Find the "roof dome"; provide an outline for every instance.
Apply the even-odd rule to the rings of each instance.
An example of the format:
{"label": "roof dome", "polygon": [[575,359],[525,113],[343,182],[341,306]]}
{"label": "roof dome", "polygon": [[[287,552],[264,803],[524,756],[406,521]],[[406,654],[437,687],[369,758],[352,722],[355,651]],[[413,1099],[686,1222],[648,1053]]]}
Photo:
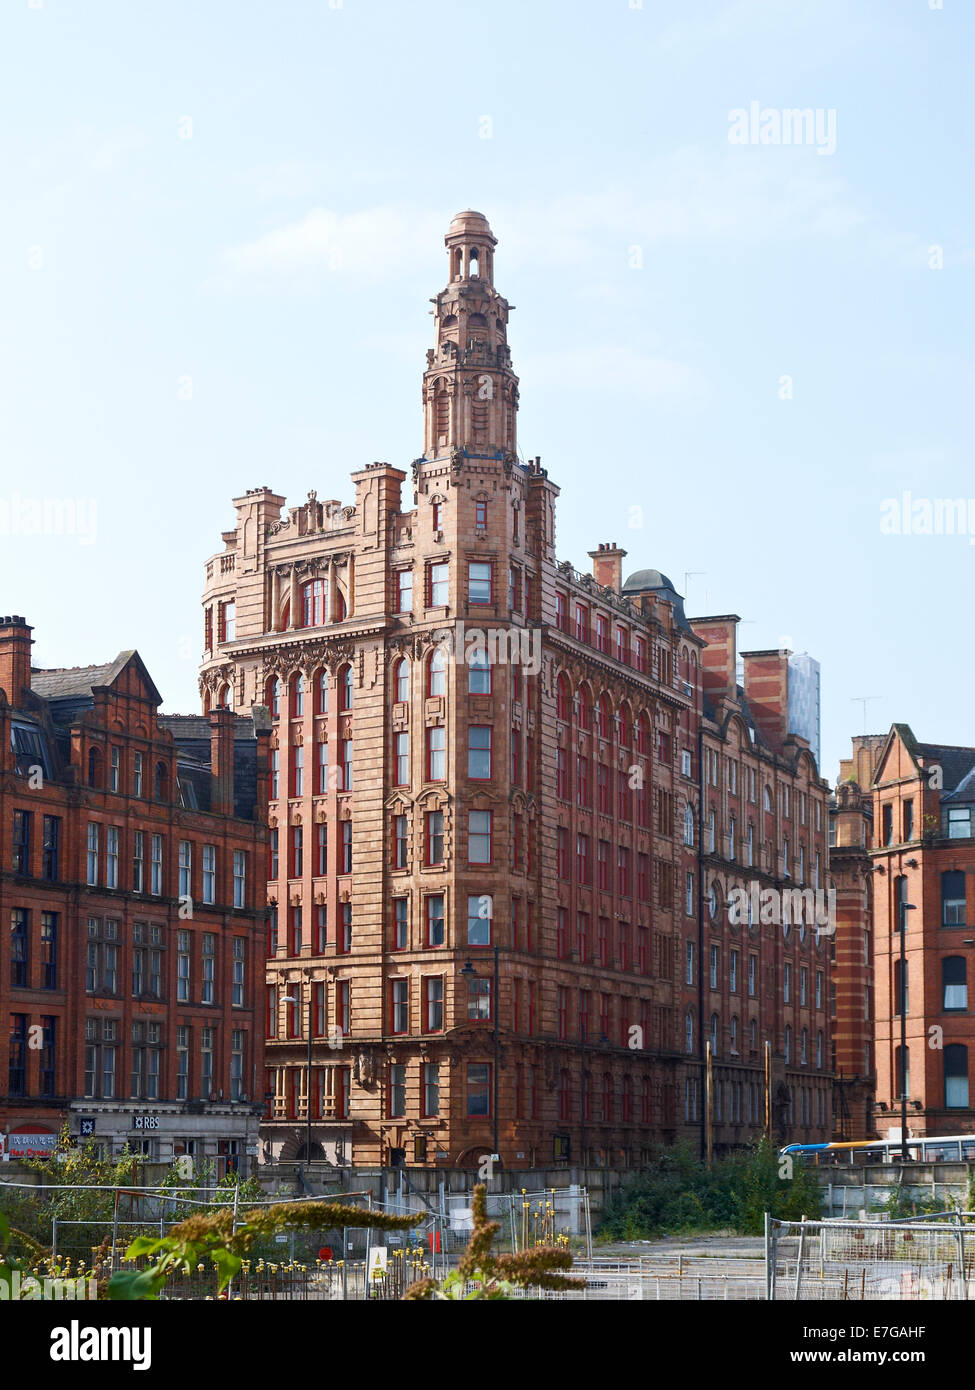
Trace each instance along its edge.
{"label": "roof dome", "polygon": [[487,239],[495,240],[487,219],[482,213],[469,209],[456,214],[452,219],[447,233],[448,237],[459,235],[473,235]]}
{"label": "roof dome", "polygon": [[677,592],[672,581],[658,570],[654,569],[644,569],[634,573],[624,582],[622,593],[629,593],[642,592],[647,590],[668,589],[675,593]]}

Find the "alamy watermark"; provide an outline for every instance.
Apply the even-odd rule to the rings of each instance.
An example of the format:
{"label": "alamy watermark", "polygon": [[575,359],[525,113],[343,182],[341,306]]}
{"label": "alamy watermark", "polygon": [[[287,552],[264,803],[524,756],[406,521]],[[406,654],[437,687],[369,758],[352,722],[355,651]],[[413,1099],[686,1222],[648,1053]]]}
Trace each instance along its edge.
{"label": "alamy watermark", "polygon": [[536,676],[541,672],[542,651],[541,630],[537,628],[509,627],[468,628],[459,620],[453,628],[440,630],[433,634],[442,650],[458,664],[472,666],[482,663],[489,666],[521,666],[527,675]]}
{"label": "alamy watermark", "polygon": [[729,126],[728,143],[744,145],[806,145],[815,147],[819,155],[833,155],[836,150],[836,108],[763,108],[757,100],[752,100],[747,108],[733,108],[728,115]]}
{"label": "alamy watermark", "polygon": [[890,498],[882,500],[880,528],[883,535],[948,535],[969,536],[969,544],[975,544],[975,498],[937,498],[915,497],[910,490],[905,490],[899,498]]}
{"label": "alamy watermark", "polygon": [[98,508],[96,499],[72,498],[31,497],[15,492],[8,497],[0,497],[0,536],[41,536],[45,537],[76,536],[79,544],[89,545],[94,543],[97,532]]}
{"label": "alamy watermark", "polygon": [[728,918],[732,925],[794,925],[812,927],[821,935],[830,935],[836,932],[836,889],[795,888],[787,889],[762,888],[757,880],[751,880],[747,886],[735,886],[728,891]]}

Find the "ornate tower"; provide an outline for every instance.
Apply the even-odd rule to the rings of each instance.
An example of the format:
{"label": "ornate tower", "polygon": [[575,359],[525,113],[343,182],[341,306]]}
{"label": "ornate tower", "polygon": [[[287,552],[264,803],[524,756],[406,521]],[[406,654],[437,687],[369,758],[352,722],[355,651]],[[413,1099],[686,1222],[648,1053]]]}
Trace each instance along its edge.
{"label": "ornate tower", "polygon": [[509,303],[496,292],[493,282],[494,236],[483,214],[469,210],[454,216],[444,240],[448,251],[449,283],[432,302],[435,306],[436,346],[428,351],[423,387],[424,415],[424,456],[431,461],[460,451],[472,456],[504,457],[516,455],[516,418],[519,381],[513,372],[506,337]]}

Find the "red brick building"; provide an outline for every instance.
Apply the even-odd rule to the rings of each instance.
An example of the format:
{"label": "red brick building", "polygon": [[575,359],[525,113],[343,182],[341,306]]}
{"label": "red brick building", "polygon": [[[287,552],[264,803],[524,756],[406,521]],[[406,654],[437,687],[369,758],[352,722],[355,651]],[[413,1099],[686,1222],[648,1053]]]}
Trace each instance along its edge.
{"label": "red brick building", "polygon": [[62,670],[32,669],[30,628],[17,616],[0,621],[0,917],[9,931],[0,960],[0,998],[5,1024],[0,1040],[0,1128],[11,1151],[45,1151],[65,1121],[74,1135],[92,1136],[109,1152],[128,1144],[160,1161],[182,1152],[243,1168],[255,1143],[263,1089],[264,857],[268,733],[224,710],[206,720],[159,717],[160,696],[136,651],[123,652],[110,664]]}
{"label": "red brick building", "polygon": [[[975,819],[975,749],[918,742],[907,724],[893,724],[878,755],[873,782],[874,846],[872,850],[877,1074],[876,1126],[881,1134],[900,1129],[899,1101],[903,1068],[909,1100],[908,1127],[911,1135],[968,1133],[975,1130],[969,1067],[975,1040],[975,1020],[969,1002],[969,975],[975,965],[975,926],[968,923],[969,880],[975,873],[972,824]],[[900,1052],[900,934],[902,920],[906,921],[906,1060]]]}
{"label": "red brick building", "polygon": [[[462,213],[447,231],[449,285],[435,298],[435,340],[423,379],[424,453],[407,472],[378,462],[353,473],[354,505],[317,497],[282,512],[285,498],[261,487],[235,498],[237,521],[205,568],[203,708],[267,709],[272,720],[268,879],[267,1142],[276,1157],[304,1155],[310,1105],[313,1156],[339,1163],[473,1164],[496,1149],[507,1166],[573,1161],[638,1164],[653,1144],[702,1136],[705,1031],[720,1058],[716,1143],[741,1143],[764,1126],[764,1104],[744,1098],[764,1078],[760,1055],[767,1038],[778,1056],[776,1129],[798,1137],[823,1136],[825,1003],[813,979],[822,948],[747,926],[733,938],[704,900],[733,881],[742,845],[754,841],[753,875],[765,886],[782,880],[781,859],[802,861],[801,880],[825,864],[825,795],[807,746],[788,732],[788,690],[776,654],[757,654],[745,677],[755,710],[739,688],[702,689],[701,662],[720,619],[689,624],[671,582],[652,569],[623,578],[624,551],[605,543],[592,551],[592,575],[555,558],[556,486],[537,459],[519,462],[516,438],[518,387],[507,342],[508,305],[493,286],[494,236],[481,214]],[[706,792],[721,833],[731,827],[731,853],[700,863],[704,747],[735,784]],[[781,1008],[778,993],[786,964],[806,971],[807,997]],[[720,942],[714,986],[698,989],[703,956]],[[735,1006],[749,968],[756,970],[756,992]]]}

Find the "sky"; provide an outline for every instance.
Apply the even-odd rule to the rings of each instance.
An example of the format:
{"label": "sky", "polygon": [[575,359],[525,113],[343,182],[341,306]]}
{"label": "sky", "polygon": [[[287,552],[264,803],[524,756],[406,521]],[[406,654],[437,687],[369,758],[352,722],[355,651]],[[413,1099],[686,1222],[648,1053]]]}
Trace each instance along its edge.
{"label": "sky", "polygon": [[[204,565],[235,521],[231,497],[266,484],[298,504],[310,490],[351,503],[350,472],[378,459],[405,467],[422,451],[421,377],[432,336],[429,301],[448,279],[443,234],[458,209],[482,210],[498,238],[494,283],[515,307],[508,334],[521,391],[519,446],[559,483],[558,554],[583,570],[601,540],[625,546],[624,573],[656,566],[685,594],[688,615],[739,613],[741,650],[787,646],[822,662],[823,773],[833,781],[852,734],[906,720],[921,740],[975,744],[965,692],[975,681],[975,645],[963,636],[975,549],[975,484],[971,467],[973,203],[970,73],[975,7],[961,0],[383,0],[4,0],[0,23],[0,608],[34,624],[36,666],[91,664],[138,647],[170,711],[197,711]],[[950,535],[940,499],[967,501]],[[810,110],[799,127],[781,112]]]}

